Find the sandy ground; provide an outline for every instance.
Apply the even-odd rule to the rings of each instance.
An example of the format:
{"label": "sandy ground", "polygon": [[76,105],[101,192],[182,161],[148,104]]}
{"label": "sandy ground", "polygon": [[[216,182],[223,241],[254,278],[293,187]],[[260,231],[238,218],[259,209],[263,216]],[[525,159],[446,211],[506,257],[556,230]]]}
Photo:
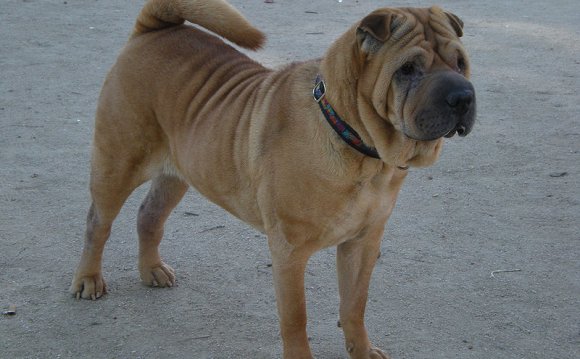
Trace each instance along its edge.
{"label": "sandy ground", "polygon": [[[367,313],[368,327],[373,341],[396,358],[532,358],[580,359],[580,5],[577,0],[539,1],[440,1],[440,5],[459,15],[466,23],[464,43],[471,53],[479,116],[472,136],[449,140],[440,161],[431,168],[411,171],[387,230],[372,285]],[[150,289],[140,284],[136,264],[136,210],[146,188],[135,191],[117,220],[105,254],[104,271],[111,293],[97,302],[73,300],[67,290],[81,250],[88,197],[88,167],[94,110],[102,80],[127,38],[142,1],[88,0],[4,0],[0,1],[0,267],[0,307],[17,306],[16,316],[0,315],[0,358],[276,358],[281,354],[269,256],[264,237],[191,191],[169,220],[161,252],[178,273],[178,286],[171,289]],[[265,49],[251,56],[270,66],[320,56],[332,40],[372,9],[382,6],[428,6],[430,1],[292,1],[234,0],[234,4],[270,37]],[[313,257],[307,275],[310,341],[317,358],[346,358],[340,330],[336,327],[338,300],[333,248]]]}

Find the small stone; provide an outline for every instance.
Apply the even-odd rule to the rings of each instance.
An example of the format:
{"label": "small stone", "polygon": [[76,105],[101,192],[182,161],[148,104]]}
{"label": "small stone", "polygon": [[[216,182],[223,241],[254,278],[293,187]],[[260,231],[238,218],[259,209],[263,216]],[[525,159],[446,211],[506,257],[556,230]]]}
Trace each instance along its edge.
{"label": "small stone", "polygon": [[8,310],[2,312],[3,315],[12,316],[16,315],[16,305],[12,304],[13,305],[9,305]]}

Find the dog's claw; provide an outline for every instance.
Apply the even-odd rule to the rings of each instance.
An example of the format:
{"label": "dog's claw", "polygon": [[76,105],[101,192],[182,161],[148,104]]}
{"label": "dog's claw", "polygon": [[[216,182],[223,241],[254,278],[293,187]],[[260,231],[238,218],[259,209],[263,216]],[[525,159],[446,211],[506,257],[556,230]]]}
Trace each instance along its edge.
{"label": "dog's claw", "polygon": [[166,287],[170,288],[174,286],[175,282],[175,275],[174,271],[171,267],[166,264],[162,262],[161,265],[155,266],[156,267],[143,268],[140,270],[141,274],[141,278],[144,284],[154,287]]}
{"label": "dog's claw", "polygon": [[81,275],[76,275],[71,284],[70,293],[77,299],[88,299],[95,300],[99,298],[108,291],[106,289],[106,284],[101,274],[97,274],[89,275],[85,276]]}

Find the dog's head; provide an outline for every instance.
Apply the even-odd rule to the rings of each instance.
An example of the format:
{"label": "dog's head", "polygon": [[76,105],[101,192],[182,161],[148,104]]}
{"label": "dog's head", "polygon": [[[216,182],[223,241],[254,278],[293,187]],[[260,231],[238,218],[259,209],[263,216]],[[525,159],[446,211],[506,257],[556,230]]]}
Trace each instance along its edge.
{"label": "dog's head", "polygon": [[356,104],[362,127],[383,158],[392,150],[386,147],[394,141],[393,130],[408,139],[418,141],[420,146],[431,148],[435,154],[425,161],[418,161],[417,165],[428,165],[437,157],[443,137],[466,136],[472,129],[475,120],[476,108],[475,90],[469,80],[471,63],[460,39],[463,34],[463,22],[455,15],[436,7],[422,9],[410,8],[378,9],[361,20],[352,30],[353,37],[344,36],[325,58],[326,65],[333,61],[335,67],[342,67],[340,62],[327,59],[329,55],[344,53],[349,45],[353,66],[344,73],[334,72],[350,83],[356,82]]}
{"label": "dog's head", "polygon": [[372,98],[377,112],[385,111],[384,116],[393,126],[410,138],[421,141],[429,141],[438,139],[444,136],[451,137],[456,133],[461,136],[467,135],[471,130],[475,119],[476,105],[474,88],[469,81],[470,67],[468,57],[459,39],[463,33],[463,22],[455,15],[434,7],[429,9],[383,9],[375,11],[363,19],[357,27],[357,40],[362,53],[368,63],[364,68],[371,69],[382,68],[379,72]]}

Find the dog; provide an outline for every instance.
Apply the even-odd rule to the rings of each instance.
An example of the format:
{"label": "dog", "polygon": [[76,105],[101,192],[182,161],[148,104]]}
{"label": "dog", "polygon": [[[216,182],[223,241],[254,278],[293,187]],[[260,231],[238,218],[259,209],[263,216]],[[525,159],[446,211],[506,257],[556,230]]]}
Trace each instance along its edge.
{"label": "dog", "polygon": [[470,62],[461,41],[463,23],[457,16],[438,8],[383,8],[370,13],[340,36],[320,59],[294,63],[276,71],[264,67],[225,42],[218,35],[243,48],[258,50],[266,40],[264,34],[252,26],[237,10],[223,0],[149,0],[138,17],[132,35],[104,82],[97,107],[91,165],[90,188],[92,203],[88,212],[84,248],[69,291],[78,298],[97,299],[107,292],[100,265],[104,248],[112,223],[128,196],[140,185],[151,179],[151,187],[138,213],[139,269],[142,281],[150,286],[171,287],[176,283],[173,269],[162,260],[158,250],[166,218],[191,186],[224,209],[267,235],[271,256],[284,358],[313,358],[307,338],[304,275],[308,259],[314,252],[336,245],[340,301],[339,316],[350,358],[389,358],[370,343],[363,321],[370,277],[379,253],[384,229],[409,168],[428,166],[437,160],[446,137],[465,136],[472,131],[476,112],[475,90],[469,80]]}

